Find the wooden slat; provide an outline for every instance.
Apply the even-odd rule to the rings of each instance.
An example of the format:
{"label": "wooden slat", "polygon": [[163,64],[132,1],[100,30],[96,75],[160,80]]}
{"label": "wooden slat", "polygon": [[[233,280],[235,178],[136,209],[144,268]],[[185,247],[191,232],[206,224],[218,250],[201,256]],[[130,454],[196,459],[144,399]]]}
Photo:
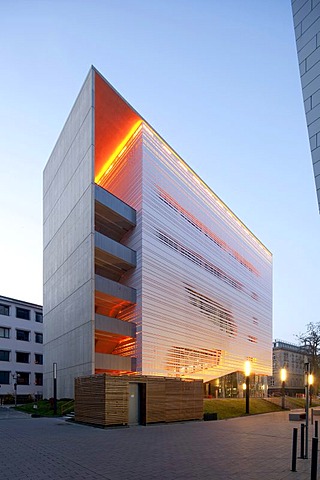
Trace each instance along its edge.
{"label": "wooden slat", "polygon": [[129,404],[129,382],[146,384],[146,423],[181,421],[199,419],[203,419],[203,380],[188,380],[169,377],[141,376],[113,376],[105,374],[99,374],[91,376],[76,378],[75,383],[75,421],[90,423],[104,426],[128,424]]}

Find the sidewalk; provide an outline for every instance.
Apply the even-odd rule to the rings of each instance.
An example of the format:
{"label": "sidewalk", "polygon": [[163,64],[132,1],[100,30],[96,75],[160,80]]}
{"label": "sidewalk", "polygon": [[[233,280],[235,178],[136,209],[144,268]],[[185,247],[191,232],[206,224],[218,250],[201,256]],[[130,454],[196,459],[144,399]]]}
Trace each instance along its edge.
{"label": "sidewalk", "polygon": [[[297,473],[290,471],[293,427],[300,427],[299,422],[288,422],[288,411],[256,416],[209,422],[193,422],[125,428],[101,429],[66,422],[62,419],[48,418],[31,418],[22,413],[18,418],[17,412],[0,410],[0,429],[1,449],[0,462],[1,480],[44,480],[48,479],[125,480],[152,480],[233,479],[258,480],[262,479],[275,480],[289,479],[310,480],[310,460],[297,460]],[[310,426],[310,438],[314,427]]]}

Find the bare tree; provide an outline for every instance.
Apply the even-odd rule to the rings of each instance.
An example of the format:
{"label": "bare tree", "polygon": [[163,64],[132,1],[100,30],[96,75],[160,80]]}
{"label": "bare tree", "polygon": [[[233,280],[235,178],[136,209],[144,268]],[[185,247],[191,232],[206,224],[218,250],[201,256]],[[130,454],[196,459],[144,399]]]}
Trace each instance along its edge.
{"label": "bare tree", "polygon": [[300,345],[304,347],[306,351],[310,365],[310,370],[315,376],[315,386],[319,386],[320,360],[320,322],[315,323],[311,322],[307,324],[305,333],[301,333],[296,337],[299,341]]}

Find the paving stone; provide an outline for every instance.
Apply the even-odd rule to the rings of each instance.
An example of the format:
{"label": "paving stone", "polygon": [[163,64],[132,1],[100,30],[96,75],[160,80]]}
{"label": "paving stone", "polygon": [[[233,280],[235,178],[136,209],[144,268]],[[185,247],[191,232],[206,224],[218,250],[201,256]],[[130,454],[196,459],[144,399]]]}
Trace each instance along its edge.
{"label": "paving stone", "polygon": [[[65,422],[60,419],[48,418],[35,418],[6,409],[0,408],[0,427],[1,449],[0,462],[1,480],[83,480],[182,480],[205,479],[286,480],[295,479],[310,480],[310,459],[297,461],[297,472],[290,472],[291,460],[292,433],[294,425],[289,420],[289,412],[283,412],[211,422],[191,422],[128,428],[99,429]],[[313,427],[310,426],[310,442]]]}

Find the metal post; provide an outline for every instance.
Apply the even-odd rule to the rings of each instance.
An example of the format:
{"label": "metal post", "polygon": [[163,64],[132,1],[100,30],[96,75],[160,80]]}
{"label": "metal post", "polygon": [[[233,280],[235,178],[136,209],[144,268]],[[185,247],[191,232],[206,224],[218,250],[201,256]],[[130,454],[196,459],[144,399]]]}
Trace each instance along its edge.
{"label": "metal post", "polygon": [[285,407],[285,381],[282,381],[282,408],[284,411]]}
{"label": "metal post", "polygon": [[53,391],[54,405],[53,403],[54,411],[54,415],[58,414],[57,413],[57,363],[53,363]]}
{"label": "metal post", "polygon": [[312,438],[312,446],[311,465],[311,480],[317,480],[317,471],[318,451],[318,438]]}
{"label": "metal post", "polygon": [[297,452],[297,444],[298,430],[299,429],[295,428],[293,430],[293,434],[292,453],[292,462],[291,471],[296,472],[296,468]]}
{"label": "metal post", "polygon": [[249,403],[250,387],[250,377],[248,376],[246,376],[246,414],[249,414]]}
{"label": "metal post", "polygon": [[305,445],[305,457],[307,460],[308,456],[308,443],[309,423],[309,381],[310,365],[307,361],[307,363],[305,363],[306,371],[306,385],[305,389],[306,393],[306,403],[305,407],[306,417],[306,426]]}
{"label": "metal post", "polygon": [[300,445],[300,456],[299,458],[303,459],[305,458],[304,451],[304,444],[305,446],[304,437],[304,430],[305,426],[302,422],[301,426],[301,430]]}
{"label": "metal post", "polygon": [[315,435],[314,435],[317,439],[318,437],[318,422],[316,419],[315,424]]}
{"label": "metal post", "polygon": [[15,380],[14,386],[15,400],[15,408],[17,405],[17,384]]}

